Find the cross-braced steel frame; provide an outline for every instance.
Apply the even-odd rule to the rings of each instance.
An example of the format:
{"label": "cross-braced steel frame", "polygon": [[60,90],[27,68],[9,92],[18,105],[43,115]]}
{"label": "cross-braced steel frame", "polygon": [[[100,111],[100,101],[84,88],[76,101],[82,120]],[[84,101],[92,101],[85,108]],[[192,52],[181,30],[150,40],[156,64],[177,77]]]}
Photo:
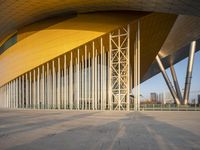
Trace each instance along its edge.
{"label": "cross-braced steel frame", "polygon": [[130,71],[129,64],[130,59],[129,58],[129,51],[130,47],[129,40],[130,28],[128,24],[126,27],[123,27],[114,32],[110,33],[110,38],[109,36],[110,44],[110,66],[111,94],[111,109],[116,110],[129,110],[129,78]]}

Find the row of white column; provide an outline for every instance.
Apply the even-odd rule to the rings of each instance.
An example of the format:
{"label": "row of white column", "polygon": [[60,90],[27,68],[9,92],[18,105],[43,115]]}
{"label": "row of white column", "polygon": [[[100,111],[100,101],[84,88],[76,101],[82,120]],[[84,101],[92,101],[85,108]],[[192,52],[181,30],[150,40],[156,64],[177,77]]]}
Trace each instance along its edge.
{"label": "row of white column", "polygon": [[81,51],[84,51],[84,54],[80,55],[80,50],[78,48],[76,53],[70,52],[70,60],[67,60],[67,54],[59,57],[43,65],[38,67],[31,71],[26,73],[19,77],[11,81],[0,88],[0,107],[9,108],[22,108],[45,109],[71,109],[94,110],[102,110],[109,109],[111,104],[108,100],[109,95],[108,90],[109,85],[108,82],[108,77],[109,73],[108,64],[109,52],[105,52],[102,38],[100,38],[100,50],[96,50],[94,41],[90,43],[92,48],[89,51],[87,44]]}

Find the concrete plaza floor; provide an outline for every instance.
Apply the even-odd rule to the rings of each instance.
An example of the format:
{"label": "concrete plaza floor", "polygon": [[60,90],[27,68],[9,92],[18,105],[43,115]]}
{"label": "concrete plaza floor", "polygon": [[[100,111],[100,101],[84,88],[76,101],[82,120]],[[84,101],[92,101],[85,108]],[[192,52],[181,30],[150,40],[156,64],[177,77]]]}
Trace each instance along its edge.
{"label": "concrete plaza floor", "polygon": [[200,112],[125,112],[111,111],[113,112],[105,111],[73,111],[51,110],[18,110],[0,109],[0,150],[64,150],[76,149],[85,150],[111,150],[111,149],[115,150],[119,149],[123,150],[138,149],[142,149],[146,150],[150,149],[154,150],[159,149],[164,149],[168,150],[177,149],[183,150],[188,149],[200,149]]}

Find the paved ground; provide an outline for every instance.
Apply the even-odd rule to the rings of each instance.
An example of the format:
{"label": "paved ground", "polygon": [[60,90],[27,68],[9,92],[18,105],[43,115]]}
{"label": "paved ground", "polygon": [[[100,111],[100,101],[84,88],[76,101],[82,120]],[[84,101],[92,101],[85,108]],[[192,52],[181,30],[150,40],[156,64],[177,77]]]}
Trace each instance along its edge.
{"label": "paved ground", "polygon": [[44,110],[36,111],[38,110],[12,110],[0,109],[0,150],[8,149],[9,150],[68,150],[73,149],[90,150],[120,149],[124,150],[135,149],[142,149],[146,150],[150,149],[154,150],[159,149],[165,149],[169,150],[174,149],[200,149],[200,112],[127,112],[91,111],[93,112],[85,111],[66,111]]}

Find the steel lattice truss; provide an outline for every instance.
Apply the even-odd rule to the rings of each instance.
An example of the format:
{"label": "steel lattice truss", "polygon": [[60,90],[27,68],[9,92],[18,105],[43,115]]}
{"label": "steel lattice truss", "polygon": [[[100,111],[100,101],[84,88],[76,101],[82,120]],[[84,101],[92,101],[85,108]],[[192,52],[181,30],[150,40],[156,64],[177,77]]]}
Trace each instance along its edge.
{"label": "steel lattice truss", "polygon": [[121,28],[114,32],[110,33],[110,66],[111,84],[111,101],[111,105],[113,108],[113,110],[129,110],[129,46],[129,25],[126,27]]}

